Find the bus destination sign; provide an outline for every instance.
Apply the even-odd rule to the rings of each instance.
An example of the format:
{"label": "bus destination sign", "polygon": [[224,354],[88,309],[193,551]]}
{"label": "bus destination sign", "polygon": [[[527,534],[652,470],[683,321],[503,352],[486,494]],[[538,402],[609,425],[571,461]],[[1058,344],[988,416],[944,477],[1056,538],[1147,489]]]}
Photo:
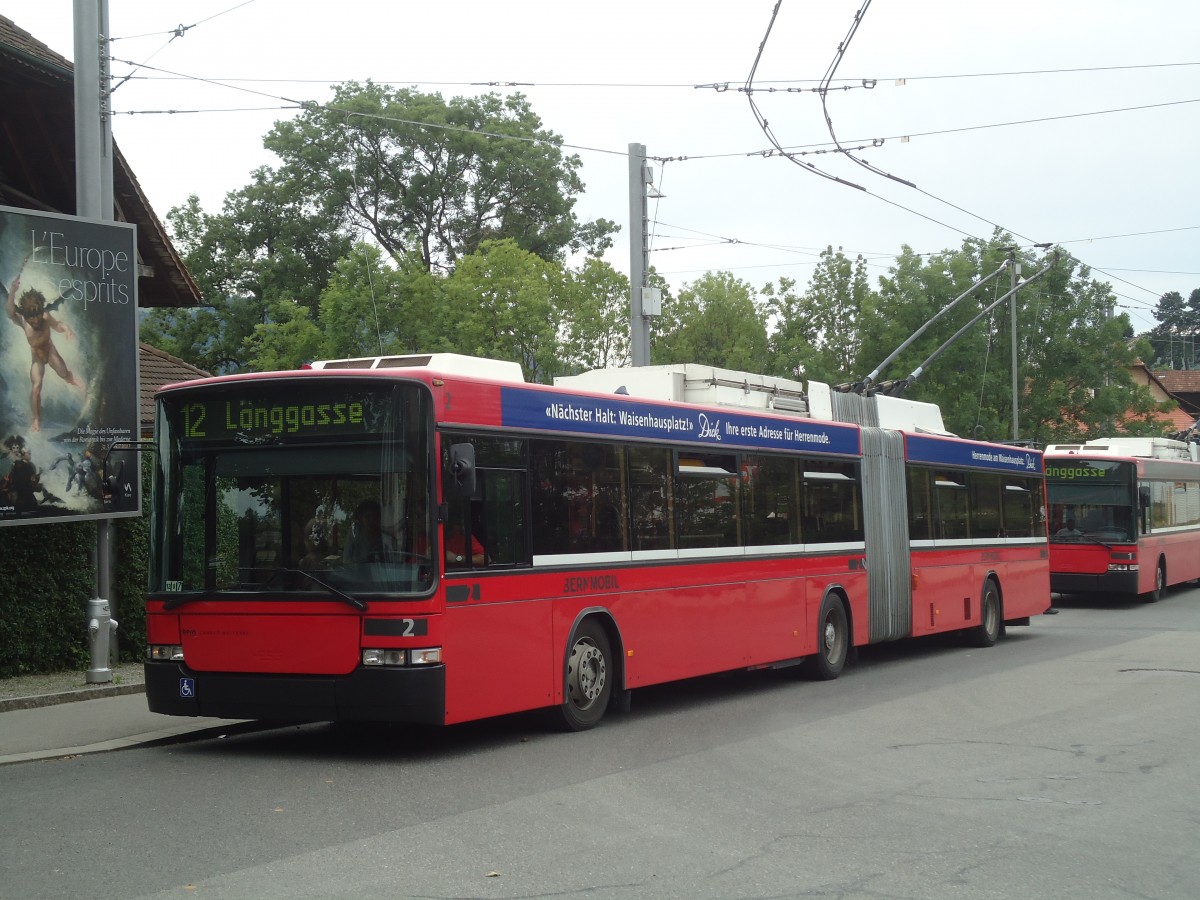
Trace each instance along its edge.
{"label": "bus destination sign", "polygon": [[1122,471],[1129,464],[1119,461],[1091,461],[1079,459],[1064,460],[1054,459],[1047,461],[1045,469],[1046,478],[1058,481],[1077,481],[1091,483],[1106,480],[1120,482],[1127,480],[1127,475]]}
{"label": "bus destination sign", "polygon": [[[390,391],[382,395],[342,390],[335,392],[294,389],[286,399],[278,390],[252,397],[236,397],[227,390],[216,396],[198,397],[182,396],[171,405],[181,440],[188,441],[278,442],[296,438],[308,439],[377,433],[386,426],[391,402]],[[295,394],[302,394],[305,398],[298,402]]]}

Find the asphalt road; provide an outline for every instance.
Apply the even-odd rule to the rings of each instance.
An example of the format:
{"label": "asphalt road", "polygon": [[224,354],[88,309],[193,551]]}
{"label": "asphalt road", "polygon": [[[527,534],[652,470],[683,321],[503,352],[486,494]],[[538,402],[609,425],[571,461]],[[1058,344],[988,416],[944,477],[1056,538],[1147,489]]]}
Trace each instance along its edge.
{"label": "asphalt road", "polygon": [[1200,895],[1200,590],[1189,588],[1150,606],[1063,599],[1059,616],[1041,617],[989,650],[968,649],[943,638],[868,648],[838,682],[810,684],[777,672],[738,673],[636,692],[632,711],[583,734],[553,734],[533,715],[446,729],[291,727],[75,758],[0,766],[0,897],[178,898],[419,897],[751,898],[758,897],[971,898],[1193,898]]}

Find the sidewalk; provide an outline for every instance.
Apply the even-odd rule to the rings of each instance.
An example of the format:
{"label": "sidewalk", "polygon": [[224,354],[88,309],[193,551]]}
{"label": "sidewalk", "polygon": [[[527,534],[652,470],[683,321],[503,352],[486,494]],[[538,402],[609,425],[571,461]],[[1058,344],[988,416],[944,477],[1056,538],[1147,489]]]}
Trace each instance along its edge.
{"label": "sidewalk", "polygon": [[142,665],[138,664],[119,664],[113,668],[113,682],[105,684],[87,684],[85,671],[77,671],[0,679],[0,764],[101,752],[208,731],[219,734],[241,723],[230,720],[174,717],[151,713],[146,706]]}

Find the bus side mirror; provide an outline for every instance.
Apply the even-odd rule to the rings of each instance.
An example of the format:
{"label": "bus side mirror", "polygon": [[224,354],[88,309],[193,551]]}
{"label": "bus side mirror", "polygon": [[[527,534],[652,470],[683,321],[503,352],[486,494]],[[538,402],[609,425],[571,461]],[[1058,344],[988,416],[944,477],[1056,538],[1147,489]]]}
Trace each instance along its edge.
{"label": "bus side mirror", "polygon": [[1139,490],[1139,507],[1142,509],[1148,509],[1151,505],[1150,491],[1148,487],[1141,487]]}
{"label": "bus side mirror", "polygon": [[468,498],[474,495],[476,488],[476,476],[474,446],[468,443],[450,445],[450,464],[449,469],[451,481],[447,488],[456,496]]}

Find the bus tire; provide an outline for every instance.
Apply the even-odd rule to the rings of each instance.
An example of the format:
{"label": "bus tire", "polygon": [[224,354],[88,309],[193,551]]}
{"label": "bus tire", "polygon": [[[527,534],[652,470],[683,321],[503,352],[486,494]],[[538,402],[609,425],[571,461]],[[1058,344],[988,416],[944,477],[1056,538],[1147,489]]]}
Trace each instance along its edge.
{"label": "bus tire", "polygon": [[981,620],[980,624],[966,630],[965,635],[967,643],[971,646],[981,648],[993,647],[1000,636],[1002,625],[1002,616],[1000,595],[995,581],[989,577],[985,582],[980,605]]}
{"label": "bus tire", "polygon": [[568,646],[563,703],[557,709],[559,724],[566,731],[584,731],[598,724],[608,707],[613,688],[612,681],[614,674],[610,643],[603,627],[594,619],[584,619],[575,631]]}
{"label": "bus tire", "polygon": [[848,617],[841,596],[831,592],[823,599],[817,625],[817,652],[807,660],[804,666],[805,674],[815,680],[834,680],[842,673],[847,660],[851,643]]}
{"label": "bus tire", "polygon": [[1151,590],[1140,595],[1140,599],[1148,603],[1154,603],[1160,600],[1166,588],[1166,581],[1165,562],[1161,557],[1156,565],[1155,583],[1155,587]]}

